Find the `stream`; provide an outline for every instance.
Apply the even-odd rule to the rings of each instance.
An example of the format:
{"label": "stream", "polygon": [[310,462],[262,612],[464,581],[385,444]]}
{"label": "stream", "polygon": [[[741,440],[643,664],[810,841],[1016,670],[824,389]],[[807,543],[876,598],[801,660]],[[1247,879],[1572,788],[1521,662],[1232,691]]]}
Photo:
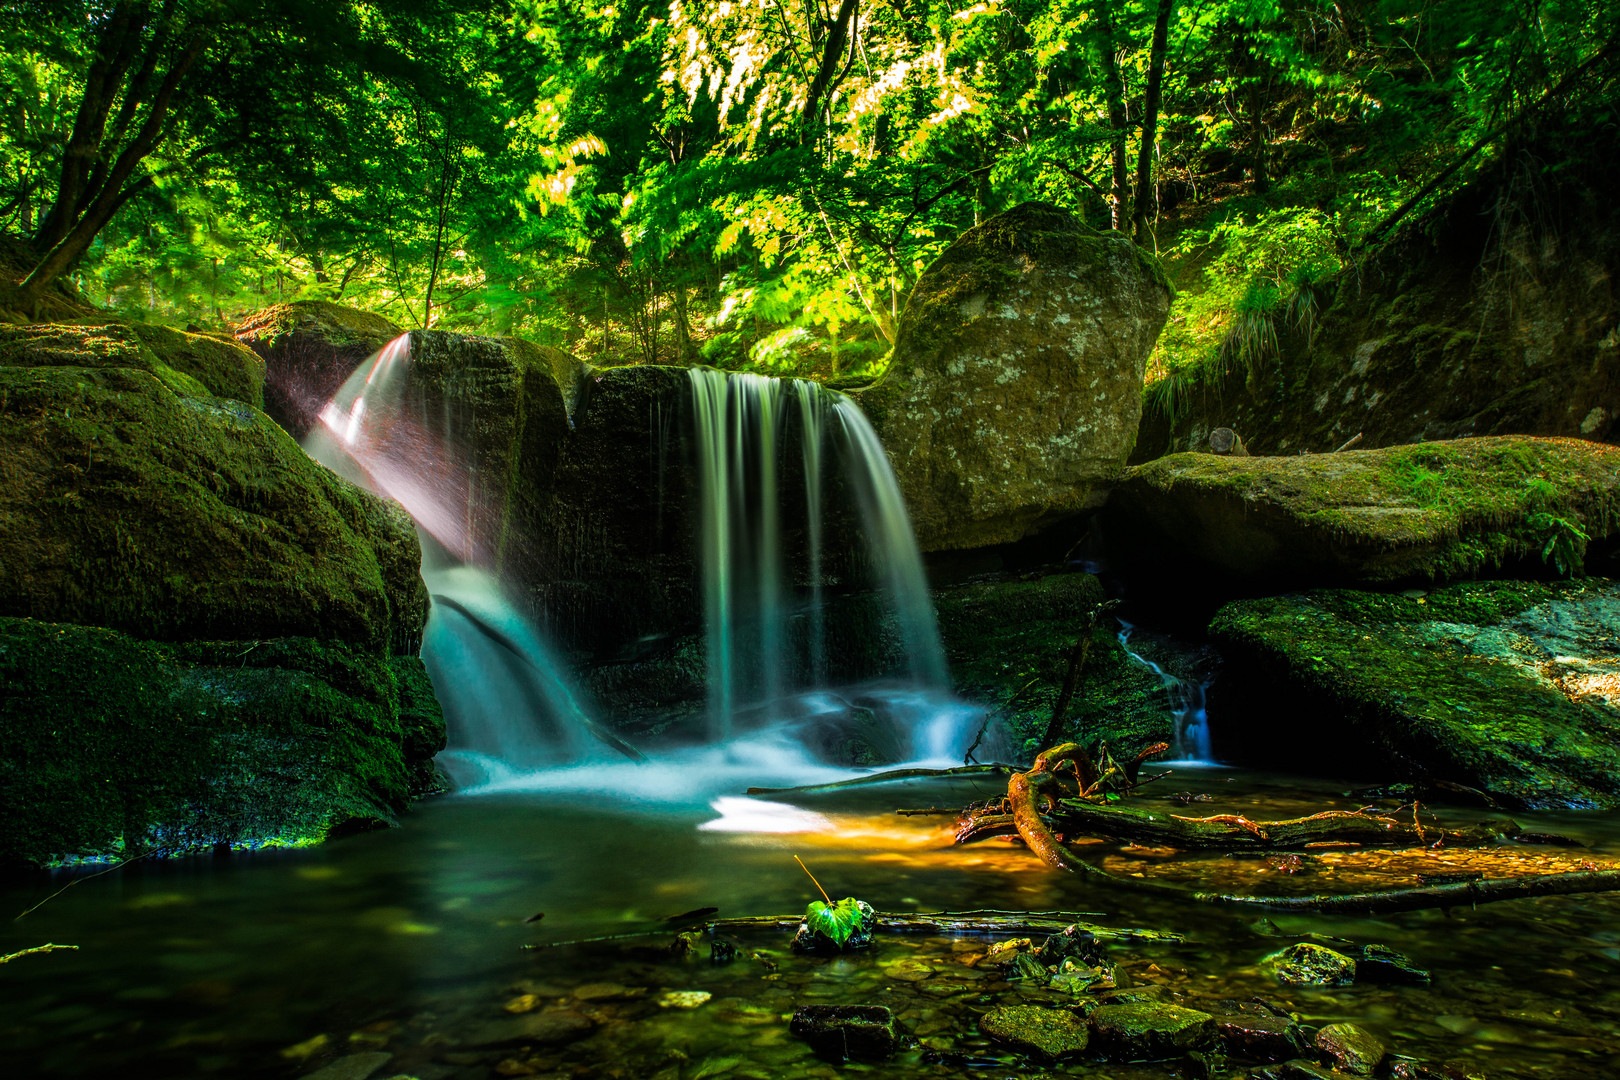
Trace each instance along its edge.
{"label": "stream", "polygon": [[[953,848],[950,816],[895,816],[897,807],[953,807],[999,794],[997,779],[928,780],[767,799],[739,798],[764,755],[708,771],[709,790],[682,795],[674,780],[695,768],[620,766],[424,802],[399,827],[304,849],[133,865],[85,878],[0,933],[0,952],[51,942],[80,948],[18,959],[0,970],[0,1027],[10,1075],[125,1077],[202,1075],[296,1077],[330,1065],[321,1080],[357,1075],[463,1078],[513,1076],[632,1078],[1045,1075],[982,1037],[976,1018],[994,1004],[1073,1001],[1062,992],[1011,985],[981,958],[987,939],[879,936],[871,950],[830,958],[794,955],[782,930],[727,935],[742,948],[732,964],[669,954],[674,933],[533,950],[523,947],[634,932],[694,908],[718,907],[718,917],[798,913],[818,893],[791,857],[800,856],[835,898],[851,894],[892,912],[990,908],[1095,912],[1093,923],[1180,931],[1187,942],[1110,946],[1120,986],[1158,985],[1185,1001],[1258,997],[1313,1025],[1347,1020],[1370,1029],[1395,1053],[1489,1077],[1609,1078],[1620,1051],[1620,896],[1562,897],[1379,917],[1273,916],[1104,892],[1039,864],[1020,845],[999,839]],[[1233,890],[1315,892],[1410,878],[1437,854],[1327,853],[1297,861],[1184,856],[1115,846],[1102,856],[1108,869]],[[1360,805],[1328,781],[1179,766],[1140,801],[1182,813],[1280,817]],[[1261,960],[1312,931],[1394,947],[1434,974],[1428,986],[1282,987]],[[889,1005],[918,1042],[883,1065],[826,1065],[787,1030],[794,1008],[813,1002]],[[1518,814],[1520,825],[1579,838],[1593,855],[1620,853],[1620,821],[1611,815]],[[1079,1062],[1062,1071],[1105,1078],[1184,1076],[1181,1063],[1118,1065]],[[0,902],[15,915],[73,879],[61,874],[5,885]],[[1506,845],[1482,857],[1497,866],[1550,853],[1578,860],[1583,852]],[[1442,810],[1449,825],[1482,815]]]}

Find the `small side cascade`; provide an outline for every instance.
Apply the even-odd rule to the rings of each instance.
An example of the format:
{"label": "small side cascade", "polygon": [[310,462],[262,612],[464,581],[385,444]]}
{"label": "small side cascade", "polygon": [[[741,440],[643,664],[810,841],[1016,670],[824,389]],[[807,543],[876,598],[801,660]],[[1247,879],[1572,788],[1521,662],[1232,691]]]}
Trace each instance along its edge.
{"label": "small side cascade", "polygon": [[[910,751],[947,755],[962,720],[946,704],[947,670],[923,565],[896,480],[876,434],[853,399],[808,381],[777,379],[698,368],[690,371],[702,506],[703,575],[712,738],[729,738],[739,712],[780,720],[814,710],[815,692],[826,688],[830,675],[825,566],[829,481],[837,480],[858,521],[856,544],[870,569],[906,657],[905,688],[884,699],[886,712],[904,716]],[[800,523],[799,507],[783,505],[788,469],[803,475],[802,541],[791,554],[803,572],[789,573],[784,520]],[[783,464],[784,449],[797,447],[801,461]],[[950,713],[949,733],[932,721]],[[843,465],[843,476],[826,475],[834,462]]]}
{"label": "small side cascade", "polygon": [[410,389],[410,335],[395,338],[351,375],[321,414],[321,423],[303,440],[304,450],[336,472],[367,489],[398,500],[416,521],[424,552],[423,576],[433,601],[420,652],[446,716],[451,751],[442,757],[458,786],[469,787],[587,756],[596,748],[585,734],[595,729],[585,703],[537,625],[512,602],[495,576],[476,566],[475,536],[480,508],[477,478],[461,454],[458,434],[472,430],[472,416],[462,416],[450,401],[435,431]]}
{"label": "small side cascade", "polygon": [[1170,762],[1215,764],[1205,702],[1207,682],[1180,678],[1130,648],[1129,639],[1138,627],[1121,619],[1118,640],[1132,661],[1158,676],[1176,708],[1176,720]]}

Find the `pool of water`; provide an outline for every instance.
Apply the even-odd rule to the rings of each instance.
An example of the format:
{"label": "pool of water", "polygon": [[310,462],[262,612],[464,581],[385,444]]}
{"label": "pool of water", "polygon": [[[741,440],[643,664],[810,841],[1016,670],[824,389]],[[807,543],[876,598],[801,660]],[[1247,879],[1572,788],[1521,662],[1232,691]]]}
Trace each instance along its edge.
{"label": "pool of water", "polygon": [[[53,941],[79,949],[25,957],[0,967],[0,1035],[8,1076],[301,1076],[336,1065],[322,1080],[364,1075],[426,1079],[525,1076],[699,1080],[707,1077],[1040,1075],[1040,1069],[994,1049],[977,1031],[977,1017],[994,1004],[1060,1001],[1062,994],[1009,985],[997,969],[971,963],[987,949],[983,937],[881,937],[870,951],[829,959],[791,954],[786,931],[764,928],[729,933],[743,954],[731,965],[672,953],[675,915],[714,906],[719,917],[799,913],[818,892],[792,858],[799,855],[834,897],[854,895],[890,912],[984,908],[1096,912],[1094,923],[1180,931],[1186,942],[1119,946],[1110,954],[1122,983],[1157,984],[1187,1000],[1260,997],[1311,1024],[1350,1020],[1373,1031],[1395,1052],[1489,1077],[1612,1078],[1620,1050],[1620,896],[1559,897],[1380,917],[1272,916],[1113,892],[1043,867],[1018,844],[999,839],[956,848],[950,815],[896,816],[896,808],[956,807],[1003,791],[996,778],[924,781],[757,800],[741,796],[760,760],[732,761],[732,772],[694,759],[662,777],[628,766],[428,801],[393,829],[305,850],[133,865],[77,882],[20,920],[10,920],[74,879],[59,875],[5,883],[0,954]],[[1620,857],[1620,823],[1611,815],[1516,815],[1523,826],[1570,834],[1590,846],[1574,850],[1507,845],[1459,865],[1438,854],[1329,853],[1291,862],[1096,846],[1092,853],[1110,869],[1225,890],[1319,892],[1408,883],[1423,870],[1514,870],[1551,857],[1559,868]],[[1282,987],[1262,962],[1266,955],[1312,931],[1395,947],[1434,973],[1429,986]],[[1178,812],[1276,817],[1357,804],[1338,795],[1345,785],[1211,769],[1180,769],[1148,799],[1210,795]],[[889,1064],[833,1068],[787,1032],[793,1008],[808,1002],[889,1004],[918,1042]],[[1110,1078],[1183,1076],[1182,1065],[1080,1063],[1062,1071]],[[1470,810],[1441,810],[1449,824],[1479,816]]]}

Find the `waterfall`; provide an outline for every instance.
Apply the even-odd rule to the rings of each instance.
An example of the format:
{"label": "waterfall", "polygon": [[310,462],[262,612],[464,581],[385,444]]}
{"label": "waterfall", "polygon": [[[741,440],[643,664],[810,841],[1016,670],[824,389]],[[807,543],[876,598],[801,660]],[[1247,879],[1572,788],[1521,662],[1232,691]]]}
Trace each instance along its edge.
{"label": "waterfall", "polygon": [[1166,671],[1158,664],[1130,649],[1129,640],[1136,627],[1122,620],[1118,640],[1132,661],[1157,675],[1176,708],[1176,719],[1172,743],[1172,761],[1180,763],[1214,763],[1205,702],[1207,683],[1179,677]]}
{"label": "waterfall", "polygon": [[447,397],[438,435],[426,424],[420,401],[410,393],[410,335],[397,337],[354,372],[335,395],[302,445],[314,458],[359,485],[399,501],[416,521],[424,550],[423,577],[433,598],[421,652],[446,718],[451,744],[445,760],[457,785],[472,786],[508,775],[579,759],[597,748],[585,738],[587,732],[621,748],[614,737],[599,728],[538,626],[509,599],[494,576],[474,565],[479,502],[478,481],[458,436],[474,426]]}
{"label": "waterfall", "polygon": [[[874,430],[853,400],[808,381],[775,379],[699,368],[690,370],[702,523],[701,536],[711,735],[721,740],[734,734],[738,714],[778,720],[827,714],[828,655],[823,523],[827,510],[824,471],[830,457],[843,462],[847,489],[853,493],[865,563],[876,570],[878,591],[907,656],[906,686],[874,701],[892,718],[905,720],[902,746],[934,756],[950,754],[964,720],[946,701],[947,672],[926,577],[897,482]],[[803,483],[803,514],[802,577],[788,574],[782,515],[799,510],[782,505],[784,448],[797,446]],[[786,581],[804,580],[803,595],[790,595]]]}

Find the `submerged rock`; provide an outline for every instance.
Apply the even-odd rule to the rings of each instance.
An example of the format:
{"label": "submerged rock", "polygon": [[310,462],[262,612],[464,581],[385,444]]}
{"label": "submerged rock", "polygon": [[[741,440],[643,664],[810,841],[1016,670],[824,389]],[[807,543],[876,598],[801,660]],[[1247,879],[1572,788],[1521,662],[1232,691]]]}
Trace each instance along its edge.
{"label": "submerged rock", "polygon": [[1124,564],[1214,591],[1256,588],[1268,593],[1303,585],[1367,585],[1469,578],[1488,571],[1578,572],[1592,542],[1591,570],[1600,570],[1609,548],[1600,542],[1620,534],[1620,448],[1570,439],[1494,437],[1305,456],[1236,458],[1194,453],[1174,454],[1132,469],[1110,498],[1104,521],[1112,551]]}
{"label": "submerged rock", "polygon": [[1432,977],[1430,972],[1421,968],[1409,957],[1386,946],[1374,944],[1365,946],[1356,957],[1356,982],[1407,985],[1420,985],[1429,983]]}
{"label": "submerged rock", "polygon": [[846,1005],[804,1005],[796,1010],[789,1025],[791,1033],[807,1042],[818,1056],[839,1064],[848,1060],[887,1060],[904,1040],[903,1030],[889,1008],[878,1006]]}
{"label": "submerged rock", "polygon": [[1278,1062],[1298,1057],[1306,1048],[1306,1040],[1298,1024],[1288,1018],[1271,1015],[1244,1013],[1215,1016],[1217,1036],[1224,1050],[1233,1057],[1262,1062]]}
{"label": "submerged rock", "polygon": [[1144,1002],[1135,1004],[1107,1004],[1093,1009],[1088,1016],[1095,1048],[1113,1060],[1127,1061],[1169,1058],[1212,1047],[1216,1042],[1216,1024],[1211,1014],[1161,1002]]}
{"label": "submerged rock", "polygon": [[0,862],[45,865],[72,858],[126,858],[145,853],[181,854],[223,847],[295,846],[383,822],[433,785],[432,756],[445,746],[444,720],[416,657],[385,658],[367,649],[298,637],[238,642],[157,643],[133,639],[112,630],[0,617]]}
{"label": "submerged rock", "polygon": [[1339,1023],[1325,1026],[1316,1035],[1314,1045],[1325,1061],[1338,1070],[1361,1076],[1371,1075],[1383,1060],[1385,1055],[1384,1045],[1370,1033],[1353,1024]]}
{"label": "submerged rock", "polygon": [[[1225,656],[1226,673],[1211,703],[1229,737],[1252,749],[1276,745],[1292,761],[1332,758],[1336,769],[1477,788],[1507,804],[1536,807],[1620,805],[1620,645],[1613,628],[1620,624],[1620,583],[1596,578],[1561,584],[1485,582],[1453,586],[1420,596],[1350,592],[1321,592],[1236,602],[1221,609],[1209,630]],[[1306,730],[1286,718],[1303,715],[1317,718]]]}
{"label": "submerged rock", "polygon": [[1015,541],[1046,524],[1099,504],[1135,442],[1145,361],[1168,315],[1172,290],[1156,260],[1118,233],[1096,233],[1066,211],[1048,203],[1026,203],[966,231],[928,268],[911,293],[901,317],[891,365],[883,380],[860,396],[891,457],[923,550],[961,549]]}
{"label": "submerged rock", "polygon": [[1085,1050],[1090,1038],[1086,1022],[1067,1009],[1036,1006],[1002,1006],[990,1010],[980,1020],[980,1029],[991,1039],[1016,1051],[1044,1061],[1052,1061]]}
{"label": "submerged rock", "polygon": [[317,424],[319,415],[342,384],[365,359],[405,330],[382,316],[322,300],[306,300],[273,306],[249,316],[234,327],[235,338],[265,360],[264,409],[269,416],[296,438],[302,438]]}
{"label": "submerged rock", "polygon": [[530,1044],[540,1046],[556,1046],[576,1041],[588,1035],[597,1026],[594,1021],[578,1012],[565,1010],[533,1013],[490,1020],[475,1026],[464,1034],[461,1043],[475,1047],[495,1047],[520,1044]]}
{"label": "submerged rock", "polygon": [[1311,943],[1298,943],[1268,958],[1280,983],[1292,985],[1308,985],[1339,986],[1348,985],[1355,980],[1356,963],[1354,959],[1327,947]]}

